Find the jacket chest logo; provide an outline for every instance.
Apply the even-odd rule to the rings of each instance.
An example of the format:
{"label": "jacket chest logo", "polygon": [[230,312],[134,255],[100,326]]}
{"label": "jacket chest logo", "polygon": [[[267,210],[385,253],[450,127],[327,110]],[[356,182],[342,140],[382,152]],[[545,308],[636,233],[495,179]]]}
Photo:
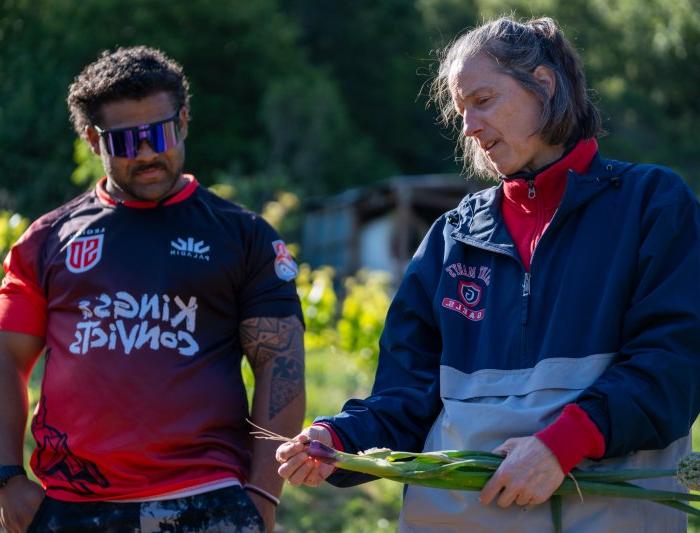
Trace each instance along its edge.
{"label": "jacket chest logo", "polygon": [[88,230],[89,234],[73,238],[68,244],[66,255],[66,266],[69,271],[76,274],[85,272],[91,269],[98,264],[102,256],[104,237],[104,229],[98,229],[96,230]]}
{"label": "jacket chest logo", "polygon": [[474,321],[482,321],[485,315],[485,309],[479,305],[481,302],[486,289],[490,283],[490,268],[483,266],[466,266],[461,263],[455,263],[448,266],[445,270],[449,276],[457,281],[456,294],[457,298],[445,296],[442,301],[442,307],[458,313],[469,320]]}

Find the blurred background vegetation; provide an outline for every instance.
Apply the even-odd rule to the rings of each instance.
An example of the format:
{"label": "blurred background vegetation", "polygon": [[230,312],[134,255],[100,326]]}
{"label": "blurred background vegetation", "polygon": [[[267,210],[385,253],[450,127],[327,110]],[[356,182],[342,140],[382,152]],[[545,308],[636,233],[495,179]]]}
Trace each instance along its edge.
{"label": "blurred background vegetation", "polygon": [[[700,123],[700,4],[693,0],[356,0],[0,0],[0,210],[0,253],[2,257],[31,220],[90,187],[102,173],[101,165],[70,128],[64,99],[71,79],[104,49],[140,44],[158,47],[182,63],[191,82],[193,97],[186,169],[219,194],[259,211],[291,241],[297,241],[306,201],[395,175],[455,172],[452,135],[435,126],[435,111],[426,107],[425,86],[436,69],[435,53],[460,31],[495,15],[510,14],[520,17],[550,15],[559,21],[581,55],[609,134],[600,140],[602,152],[615,158],[666,164],[680,173],[695,190],[700,190],[700,154],[696,124]],[[337,411],[348,397],[366,395],[371,385],[379,336],[393,285],[385,274],[362,272],[347,280],[336,279],[332,269],[303,267],[298,284],[307,321],[308,373],[308,419]],[[402,488],[387,482],[376,482],[352,489],[308,489],[287,487],[279,515],[281,531],[394,531]],[[38,368],[32,385],[32,398],[36,400]],[[303,263],[305,251],[297,246],[294,252]],[[695,446],[700,446],[697,424]]]}
{"label": "blurred background vegetation", "polygon": [[603,152],[616,158],[662,163],[677,169],[694,187],[700,187],[700,155],[696,125],[700,120],[700,68],[700,6],[697,0],[401,0],[181,0],[0,0],[0,207],[33,218],[82,191],[101,170],[91,164],[75,173],[75,158],[84,165],[91,160],[75,141],[64,103],[68,85],[77,73],[104,49],[140,44],[159,47],[182,63],[190,79],[193,95],[187,166],[205,186],[220,183],[232,185],[240,198],[257,210],[281,188],[304,199],[374,182],[393,174],[418,174],[456,171],[451,136],[434,125],[435,110],[427,109],[424,86],[435,69],[435,52],[460,31],[490,17],[510,12],[519,17],[547,15],[557,18],[582,56],[610,135],[601,141]]}

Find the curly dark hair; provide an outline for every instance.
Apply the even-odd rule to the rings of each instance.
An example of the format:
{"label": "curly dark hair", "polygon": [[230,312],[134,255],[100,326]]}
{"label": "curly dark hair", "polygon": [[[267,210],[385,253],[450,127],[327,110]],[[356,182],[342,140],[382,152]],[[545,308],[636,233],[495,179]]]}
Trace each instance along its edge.
{"label": "curly dark hair", "polygon": [[141,99],[159,92],[168,92],[172,97],[176,108],[189,108],[189,83],[180,65],[165,55],[162,51],[144,46],[122,47],[113,52],[107,50],[103,51],[97,60],[85,67],[81,73],[75,77],[69,88],[67,100],[72,125],[79,136],[83,136],[86,127],[99,123],[101,107],[106,103],[124,99]]}

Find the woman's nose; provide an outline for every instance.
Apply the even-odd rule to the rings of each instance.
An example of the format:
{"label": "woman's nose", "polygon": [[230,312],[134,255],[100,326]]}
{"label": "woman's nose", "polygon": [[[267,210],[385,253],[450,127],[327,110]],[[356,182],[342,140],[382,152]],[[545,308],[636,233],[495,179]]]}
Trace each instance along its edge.
{"label": "woman's nose", "polygon": [[467,110],[462,113],[462,118],[463,122],[462,129],[463,134],[467,137],[471,137],[482,130],[480,122],[473,112],[469,116]]}

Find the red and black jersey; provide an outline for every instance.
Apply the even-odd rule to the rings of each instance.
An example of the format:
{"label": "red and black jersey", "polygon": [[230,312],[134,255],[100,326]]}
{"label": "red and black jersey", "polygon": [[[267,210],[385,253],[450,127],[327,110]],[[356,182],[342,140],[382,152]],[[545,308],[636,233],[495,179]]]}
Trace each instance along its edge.
{"label": "red and black jersey", "polygon": [[161,204],[116,202],[104,192],[104,183],[34,222],[13,248],[5,262],[6,275],[0,290],[0,330],[28,333],[46,339],[46,362],[41,398],[31,427],[38,446],[32,458],[32,467],[52,497],[73,501],[147,498],[231,478],[245,478],[249,467],[248,406],[240,369],[242,352],[239,334],[240,321],[254,317],[302,316],[293,280],[297,268],[277,233],[260,217],[212,194],[190,177],[188,186]]}

